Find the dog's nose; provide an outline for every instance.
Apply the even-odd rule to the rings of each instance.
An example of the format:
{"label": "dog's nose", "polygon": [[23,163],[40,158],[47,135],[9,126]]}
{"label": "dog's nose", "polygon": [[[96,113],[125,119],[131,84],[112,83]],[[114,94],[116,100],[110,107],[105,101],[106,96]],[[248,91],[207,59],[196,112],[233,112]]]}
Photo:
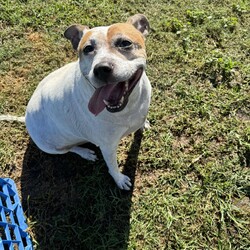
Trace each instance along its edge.
{"label": "dog's nose", "polygon": [[112,63],[104,62],[100,62],[102,63],[98,63],[94,68],[94,72],[95,78],[96,76],[99,80],[106,81],[109,79],[113,72],[113,69],[114,67]]}

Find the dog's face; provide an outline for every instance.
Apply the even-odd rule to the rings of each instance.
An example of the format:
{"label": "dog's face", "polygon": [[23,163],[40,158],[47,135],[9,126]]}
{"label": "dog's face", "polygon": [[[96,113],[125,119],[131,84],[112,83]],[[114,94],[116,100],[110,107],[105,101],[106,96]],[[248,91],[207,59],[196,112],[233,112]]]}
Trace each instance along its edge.
{"label": "dog's face", "polygon": [[146,66],[146,61],[145,38],[149,29],[149,24],[145,16],[139,14],[132,17],[125,23],[119,23],[103,27],[98,27],[91,29],[85,26],[78,25],[74,25],[68,28],[65,33],[66,38],[70,39],[74,48],[78,50],[79,55],[81,72],[87,78],[89,82],[95,89],[94,93],[89,102],[89,109],[93,114],[97,115],[105,108],[110,112],[118,112],[124,109],[128,101],[129,96],[140,79]]}

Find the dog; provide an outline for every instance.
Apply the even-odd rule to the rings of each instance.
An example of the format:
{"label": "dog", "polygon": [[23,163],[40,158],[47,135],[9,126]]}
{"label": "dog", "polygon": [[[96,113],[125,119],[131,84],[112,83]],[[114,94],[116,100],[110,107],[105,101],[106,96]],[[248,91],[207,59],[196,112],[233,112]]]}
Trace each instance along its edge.
{"label": "dog", "polygon": [[51,73],[40,82],[28,103],[24,118],[5,116],[0,117],[0,120],[10,120],[25,121],[28,132],[35,144],[43,151],[50,154],[63,154],[69,152],[73,152],[88,160],[95,161],[97,157],[94,151],[78,146],[90,142],[99,147],[106,163],[110,174],[120,189],[129,190],[132,186],[130,178],[119,171],[117,160],[117,148],[121,138],[143,127],[149,127],[146,118],[151,100],[151,85],[145,72],[146,64],[146,58],[145,39],[148,34],[150,26],[147,18],[140,13],[128,18],[126,23],[116,23],[111,25],[91,28],[78,24],[70,26],[63,35],[71,42],[73,47],[78,53],[78,60],[62,67]]}

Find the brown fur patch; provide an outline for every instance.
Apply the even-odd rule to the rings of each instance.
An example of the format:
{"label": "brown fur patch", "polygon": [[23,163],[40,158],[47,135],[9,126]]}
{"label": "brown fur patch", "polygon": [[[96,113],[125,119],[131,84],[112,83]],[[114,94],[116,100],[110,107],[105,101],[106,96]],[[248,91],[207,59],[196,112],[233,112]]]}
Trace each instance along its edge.
{"label": "brown fur patch", "polygon": [[112,39],[117,35],[121,34],[127,37],[132,41],[138,44],[144,49],[145,49],[145,44],[143,36],[134,26],[128,23],[118,23],[110,26],[110,27],[107,34],[108,43],[111,44]]}
{"label": "brown fur patch", "polygon": [[91,31],[87,31],[83,36],[80,42],[79,46],[79,50],[82,50],[85,44],[89,39],[92,35],[92,31],[90,30]]}

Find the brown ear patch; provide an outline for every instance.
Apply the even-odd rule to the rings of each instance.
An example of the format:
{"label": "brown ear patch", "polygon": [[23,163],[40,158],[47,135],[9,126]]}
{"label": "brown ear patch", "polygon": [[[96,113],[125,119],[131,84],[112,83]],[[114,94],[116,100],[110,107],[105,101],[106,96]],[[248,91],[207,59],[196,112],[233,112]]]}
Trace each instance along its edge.
{"label": "brown ear patch", "polygon": [[86,32],[83,36],[80,42],[79,46],[79,50],[82,50],[83,48],[83,47],[92,35],[92,31],[90,30]]}
{"label": "brown ear patch", "polygon": [[128,18],[127,23],[129,23],[133,25],[136,29],[140,31],[143,35],[145,38],[148,35],[150,28],[149,22],[145,15],[141,14],[137,14],[135,15],[134,15]]}
{"label": "brown ear patch", "polygon": [[73,25],[72,25],[69,27],[67,29],[64,33],[65,38],[66,38],[71,41],[73,47],[76,51],[82,36],[84,32],[84,30],[88,30],[89,28],[86,26],[81,25],[77,24]]}
{"label": "brown ear patch", "polygon": [[145,44],[143,36],[132,24],[126,23],[116,23],[118,24],[114,24],[109,27],[107,35],[108,43],[111,43],[112,40],[115,36],[119,35],[123,35],[127,37],[133,41],[137,43],[144,49],[145,49]]}

